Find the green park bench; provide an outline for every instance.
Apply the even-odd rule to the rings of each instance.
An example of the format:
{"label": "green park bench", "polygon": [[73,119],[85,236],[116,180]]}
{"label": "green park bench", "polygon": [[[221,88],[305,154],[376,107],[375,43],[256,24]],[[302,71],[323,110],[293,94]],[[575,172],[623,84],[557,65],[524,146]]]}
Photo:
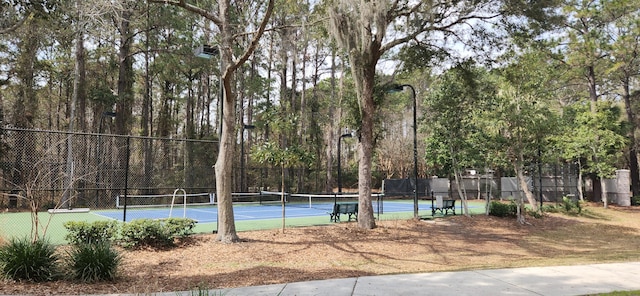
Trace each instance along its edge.
{"label": "green park bench", "polygon": [[357,221],[358,208],[358,204],[359,203],[355,202],[335,203],[333,207],[333,211],[329,213],[330,215],[330,221],[335,222],[340,222],[340,214],[348,215],[348,221],[352,220]]}

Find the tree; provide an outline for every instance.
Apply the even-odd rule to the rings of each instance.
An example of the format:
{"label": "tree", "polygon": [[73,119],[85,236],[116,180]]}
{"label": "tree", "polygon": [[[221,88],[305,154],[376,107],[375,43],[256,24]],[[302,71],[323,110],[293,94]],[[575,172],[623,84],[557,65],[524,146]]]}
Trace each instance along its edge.
{"label": "tree", "polygon": [[[604,102],[597,103],[597,111],[595,114],[583,104],[576,104],[564,111],[571,123],[571,128],[567,129],[558,142],[561,146],[566,159],[577,160],[581,165],[581,169],[586,173],[592,173],[596,175],[602,183],[601,186],[605,186],[603,179],[611,177],[615,174],[615,170],[621,156],[622,149],[627,143],[627,139],[623,136],[625,132],[624,126],[620,123],[621,109],[610,102]],[[604,207],[608,207],[608,200],[603,193],[602,200]]]}
{"label": "tree", "polygon": [[286,192],[285,181],[285,169],[289,167],[297,166],[302,164],[308,166],[313,162],[313,156],[297,145],[288,145],[285,147],[281,147],[276,142],[268,141],[254,149],[253,154],[256,160],[261,163],[267,163],[279,167],[281,174],[281,183],[280,187],[281,195],[282,219],[282,231],[284,234],[286,225],[285,216],[285,198]]}
{"label": "tree", "polygon": [[[223,87],[223,98],[224,106],[222,114],[222,131],[220,139],[220,146],[215,166],[216,188],[216,195],[218,199],[218,229],[217,240],[224,242],[234,242],[239,239],[236,232],[233,212],[232,195],[232,168],[234,156],[234,143],[236,107],[236,94],[234,85],[236,72],[248,59],[256,48],[259,41],[267,25],[274,7],[274,0],[269,0],[263,12],[262,21],[256,31],[252,33],[253,36],[249,44],[237,58],[235,53],[237,41],[240,33],[232,18],[232,13],[229,0],[218,1],[217,13],[212,10],[181,1],[148,0],[152,2],[174,5],[201,16],[213,22],[220,32],[220,43],[219,48],[222,60],[221,75]],[[254,11],[262,11],[258,9]]]}
{"label": "tree", "polygon": [[308,167],[314,162],[314,155],[304,149],[298,144],[289,142],[286,136],[297,129],[299,117],[287,111],[285,108],[278,111],[274,107],[267,109],[264,115],[265,120],[259,124],[268,125],[274,132],[272,139],[267,140],[261,145],[257,146],[253,149],[252,154],[255,160],[261,163],[270,164],[280,168],[280,185],[282,213],[282,228],[283,234],[285,229],[285,196],[287,189],[285,182],[285,169],[288,168],[301,165]]}
{"label": "tree", "polygon": [[480,167],[485,165],[486,137],[478,124],[477,111],[489,108],[495,91],[492,87],[492,83],[487,79],[488,75],[474,65],[473,61],[466,61],[450,69],[432,84],[430,93],[427,99],[426,109],[430,111],[425,121],[429,124],[430,134],[427,138],[427,147],[426,158],[432,167],[446,167],[448,172],[453,174],[462,201],[464,215],[469,215],[466,192],[462,182],[463,169]]}
{"label": "tree", "polygon": [[22,0],[5,0],[0,5],[0,11],[3,13],[0,16],[0,35],[14,32],[22,26],[29,20],[31,20],[35,17],[41,17],[48,12],[52,11],[55,5],[55,1],[50,1],[38,0],[34,1]]}
{"label": "tree", "polygon": [[629,155],[629,166],[631,174],[631,184],[633,196],[640,196],[640,169],[638,165],[638,146],[636,135],[639,131],[637,121],[637,108],[633,108],[636,99],[632,98],[635,91],[636,97],[640,92],[637,86],[638,78],[640,75],[640,24],[637,22],[640,17],[640,5],[637,1],[626,0],[622,1],[616,1],[606,2],[606,13],[612,15],[613,25],[607,27],[607,34],[611,40],[611,54],[612,62],[608,71],[612,71],[614,85],[617,80],[620,85],[618,92],[624,101],[627,120],[629,127],[628,131],[629,143],[628,153]]}
{"label": "tree", "polygon": [[[493,110],[487,114],[488,118],[494,118],[494,122],[490,125],[485,125],[492,133],[490,142],[497,143],[490,149],[500,158],[504,159],[516,174],[520,187],[533,211],[540,211],[538,202],[529,189],[525,177],[529,167],[537,161],[541,161],[539,157],[546,147],[547,139],[555,134],[558,127],[554,110],[558,110],[551,99],[555,93],[552,87],[553,75],[553,68],[544,66],[549,62],[545,55],[535,51],[530,51],[522,54],[516,58],[508,65],[496,72],[498,91]],[[521,195],[517,199],[519,206],[518,220],[524,224],[523,203]]]}
{"label": "tree", "polygon": [[445,48],[449,41],[461,39],[455,30],[464,25],[473,30],[469,35],[488,36],[482,24],[499,16],[493,1],[460,1],[453,4],[449,1],[421,2],[377,0],[369,1],[345,0],[337,0],[326,3],[330,5],[329,12],[330,32],[344,51],[348,54],[352,73],[356,86],[360,116],[358,152],[359,156],[359,212],[358,227],[366,229],[375,228],[375,223],[371,201],[372,183],[372,159],[374,144],[373,126],[376,115],[376,107],[374,100],[375,77],[377,64],[382,55],[396,47],[414,40],[435,46],[435,39],[442,41]]}

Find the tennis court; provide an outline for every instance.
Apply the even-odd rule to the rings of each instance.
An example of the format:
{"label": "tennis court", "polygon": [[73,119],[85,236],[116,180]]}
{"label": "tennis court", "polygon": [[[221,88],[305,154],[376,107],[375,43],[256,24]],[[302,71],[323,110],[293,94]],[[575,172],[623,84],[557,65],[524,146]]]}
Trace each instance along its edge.
{"label": "tennis court", "polygon": [[[286,204],[285,215],[287,227],[322,225],[331,224],[329,212],[332,211],[334,202],[357,202],[357,195],[344,196],[324,195],[288,195]],[[260,202],[248,201],[249,197],[239,197],[237,202],[234,198],[234,215],[236,222],[236,231],[242,231],[276,229],[282,226],[281,222],[282,214],[280,196],[273,195],[261,196]],[[197,221],[195,233],[209,233],[216,228],[217,216],[217,210],[216,203],[202,205],[190,205],[186,207],[182,204],[175,204],[173,208],[166,205],[153,207],[135,206],[126,208],[126,221],[145,218],[158,219],[173,217],[186,217]],[[92,209],[88,212],[58,213],[53,214],[46,211],[39,213],[41,229],[47,228],[46,235],[54,244],[66,244],[65,236],[67,232],[63,225],[68,221],[81,221],[90,222],[102,220],[124,221],[125,208],[100,210]],[[413,217],[413,202],[412,198],[402,199],[389,199],[374,197],[372,203],[375,218],[379,220],[392,220],[409,219]],[[17,237],[28,236],[32,231],[31,214],[28,212],[0,213],[0,236],[6,239]],[[419,213],[422,218],[431,218],[431,200],[419,200]],[[469,206],[472,214],[478,214],[484,212],[484,202],[471,202]],[[456,213],[461,213],[460,206],[457,202],[456,207]]]}
{"label": "tennis court", "polygon": [[[127,221],[144,218],[159,219],[173,217],[181,217],[193,219],[199,223],[217,222],[217,206],[213,205],[199,206],[187,206],[179,205],[172,208],[131,208],[127,209],[126,214]],[[274,202],[258,204],[238,204],[234,205],[234,217],[236,221],[273,219],[282,217],[282,210],[279,203]],[[314,201],[310,204],[303,202],[298,202],[294,203],[290,202],[285,203],[285,217],[290,218],[324,216],[329,220],[329,214],[332,210],[334,202],[330,200]],[[408,200],[378,201],[374,200],[372,204],[374,212],[382,214],[388,213],[407,212],[412,212],[414,207],[413,202]],[[107,218],[122,221],[124,220],[125,212],[122,208],[118,210],[96,211],[93,213]],[[431,214],[431,201],[419,201],[419,211]],[[338,203],[339,202],[345,202],[343,197]]]}

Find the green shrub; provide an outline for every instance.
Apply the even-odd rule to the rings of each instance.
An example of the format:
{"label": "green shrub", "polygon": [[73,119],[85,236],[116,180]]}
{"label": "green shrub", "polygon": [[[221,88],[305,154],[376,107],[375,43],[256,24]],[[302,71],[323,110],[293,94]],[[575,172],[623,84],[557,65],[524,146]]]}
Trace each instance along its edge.
{"label": "green shrub", "polygon": [[123,245],[129,247],[149,246],[152,247],[164,247],[173,246],[174,242],[174,238],[185,237],[193,233],[193,228],[195,225],[195,221],[191,219],[177,218],[171,218],[162,220],[142,219],[138,219],[122,225],[121,233]]}
{"label": "green shrub", "polygon": [[58,275],[58,265],[59,258],[56,254],[54,245],[43,239],[33,242],[27,237],[20,239],[13,239],[7,244],[0,246],[0,267],[3,276],[14,280],[27,280],[37,282],[49,281],[55,279]]}
{"label": "green shrub", "polygon": [[491,201],[490,206],[489,215],[500,217],[515,217],[517,214],[517,205],[512,201],[509,203],[504,203],[497,201]]}
{"label": "green shrub", "polygon": [[551,213],[556,213],[560,212],[560,210],[557,206],[553,205],[550,205],[546,204],[542,207],[542,211],[544,212]]}
{"label": "green shrub", "polygon": [[165,226],[172,237],[184,238],[193,234],[193,230],[195,226],[195,220],[182,218],[167,218],[169,219],[162,220]]}
{"label": "green shrub", "polygon": [[640,205],[640,196],[633,196],[631,199],[631,204],[635,206]]}
{"label": "green shrub", "polygon": [[566,213],[567,214],[580,214],[582,210],[582,208],[581,204],[579,200],[575,200],[572,198],[565,196],[564,195],[562,202],[562,211]]}
{"label": "green shrub", "polygon": [[122,257],[112,246],[109,242],[104,241],[95,243],[85,243],[74,245],[68,253],[68,266],[70,270],[70,274],[72,278],[84,282],[92,282],[112,280],[116,278],[117,273]]}
{"label": "green shrub", "polygon": [[115,240],[118,230],[119,222],[115,221],[97,221],[90,223],[82,221],[72,221],[64,223],[64,227],[69,231],[65,238],[69,243],[74,245],[96,243],[107,242]]}
{"label": "green shrub", "polygon": [[528,215],[534,218],[538,219],[543,218],[542,210],[540,211],[534,211],[530,209],[527,208],[526,211]]}

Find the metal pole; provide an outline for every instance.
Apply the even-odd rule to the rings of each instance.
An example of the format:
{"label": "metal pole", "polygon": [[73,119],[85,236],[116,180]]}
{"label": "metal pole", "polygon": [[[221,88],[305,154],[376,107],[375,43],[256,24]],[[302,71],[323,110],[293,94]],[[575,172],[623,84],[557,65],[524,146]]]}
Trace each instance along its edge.
{"label": "metal pole", "polygon": [[542,169],[541,162],[541,151],[539,143],[538,144],[538,163],[539,183],[539,192],[540,206],[540,210],[542,210],[543,203],[543,199],[542,188],[543,188],[542,183],[542,172],[541,167]]}
{"label": "metal pole", "polygon": [[418,207],[418,171],[417,167],[418,163],[417,154],[417,102],[415,90],[412,85],[406,85],[411,88],[412,92],[413,104],[413,139],[414,173],[415,184],[414,201],[414,218],[419,218]]}
{"label": "metal pole", "polygon": [[417,102],[415,89],[412,85],[406,84],[401,85],[395,85],[388,91],[394,92],[399,91],[403,91],[404,87],[408,87],[412,90],[413,116],[413,146],[414,170],[413,175],[415,184],[414,189],[414,218],[419,218],[418,207],[418,187],[417,150]]}
{"label": "metal pole", "polygon": [[341,135],[338,139],[337,150],[337,163],[338,169],[337,167],[338,175],[337,174],[338,181],[338,193],[342,193],[341,171],[341,141],[342,137]]}
{"label": "metal pole", "polygon": [[123,222],[126,222],[127,198],[128,186],[129,160],[130,158],[130,136],[127,136],[126,141],[126,153],[125,174],[124,195],[124,203],[123,218]]}
{"label": "metal pole", "polygon": [[245,127],[244,124],[242,129],[241,136],[241,163],[240,190],[241,192],[245,192],[244,186],[245,166],[245,162],[244,155],[245,157],[244,139],[244,135]]}

